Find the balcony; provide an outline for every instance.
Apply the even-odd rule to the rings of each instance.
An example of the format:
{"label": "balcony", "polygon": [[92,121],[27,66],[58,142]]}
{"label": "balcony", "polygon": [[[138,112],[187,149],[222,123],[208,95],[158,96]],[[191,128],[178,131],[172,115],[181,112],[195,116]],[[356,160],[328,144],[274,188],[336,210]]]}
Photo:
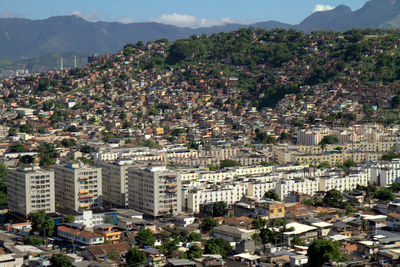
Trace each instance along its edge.
{"label": "balcony", "polygon": [[82,199],[87,198],[92,198],[93,196],[93,194],[87,194],[83,195],[81,195],[78,197]]}
{"label": "balcony", "polygon": [[85,208],[90,207],[91,204],[80,204],[79,207],[81,208]]}
{"label": "balcony", "polygon": [[79,193],[81,194],[85,194],[89,193],[89,190],[80,190]]}

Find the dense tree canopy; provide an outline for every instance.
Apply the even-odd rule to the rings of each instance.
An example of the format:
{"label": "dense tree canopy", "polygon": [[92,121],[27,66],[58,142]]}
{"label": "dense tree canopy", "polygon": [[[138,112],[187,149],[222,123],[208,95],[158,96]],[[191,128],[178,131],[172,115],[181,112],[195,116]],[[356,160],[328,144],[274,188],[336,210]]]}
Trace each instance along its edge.
{"label": "dense tree canopy", "polygon": [[218,201],[220,202],[215,202],[213,205],[213,216],[216,217],[224,216],[226,214],[226,210],[227,206],[226,202],[222,201]]}
{"label": "dense tree canopy", "polygon": [[230,242],[223,240],[225,239],[218,238],[214,238],[207,241],[205,247],[205,253],[208,254],[219,254],[225,258],[228,255],[232,252],[232,248],[229,243]]}
{"label": "dense tree canopy", "polygon": [[155,238],[153,234],[150,229],[141,229],[143,230],[139,230],[135,238],[135,241],[137,245],[141,247],[148,246],[153,246],[155,242]]}
{"label": "dense tree canopy", "polygon": [[126,262],[128,266],[145,266],[147,262],[147,257],[145,252],[140,250],[136,248],[132,248],[130,249],[129,249],[126,255]]}
{"label": "dense tree canopy", "polygon": [[54,267],[68,267],[72,266],[72,262],[63,254],[54,254],[50,259],[51,265]]}
{"label": "dense tree canopy", "polygon": [[335,261],[339,261],[342,257],[339,246],[337,244],[330,240],[319,239],[315,239],[311,244],[308,249],[307,254],[309,260],[308,261],[308,265],[318,267],[331,260]]}
{"label": "dense tree canopy", "polygon": [[332,190],[327,191],[323,199],[323,202],[326,206],[331,207],[339,208],[342,206],[343,198],[342,193],[335,189],[330,189]]}
{"label": "dense tree canopy", "polygon": [[207,217],[203,219],[200,226],[202,230],[202,231],[207,232],[214,228],[214,227],[218,226],[219,222],[211,217]]}
{"label": "dense tree canopy", "polygon": [[32,232],[39,232],[40,235],[47,236],[52,236],[54,232],[54,221],[51,219],[46,218],[46,213],[42,210],[43,211],[36,212],[32,212],[28,214],[28,218],[32,223]]}
{"label": "dense tree canopy", "polygon": [[393,201],[395,200],[395,196],[392,191],[392,189],[388,188],[382,188],[380,189],[374,193],[374,198],[379,199],[377,200],[388,201]]}

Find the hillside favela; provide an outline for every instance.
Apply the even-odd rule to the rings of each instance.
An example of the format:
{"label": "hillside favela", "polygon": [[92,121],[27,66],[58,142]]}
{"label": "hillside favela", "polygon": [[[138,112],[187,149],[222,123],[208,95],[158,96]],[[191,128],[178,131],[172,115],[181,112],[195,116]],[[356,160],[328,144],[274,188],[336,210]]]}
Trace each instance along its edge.
{"label": "hillside favela", "polygon": [[303,1],[157,1],[85,1],[39,0],[35,3],[24,0],[2,0],[0,10],[0,267],[34,266],[77,267],[117,266],[136,267],[254,266],[261,267],[379,267],[400,266],[400,0]]}

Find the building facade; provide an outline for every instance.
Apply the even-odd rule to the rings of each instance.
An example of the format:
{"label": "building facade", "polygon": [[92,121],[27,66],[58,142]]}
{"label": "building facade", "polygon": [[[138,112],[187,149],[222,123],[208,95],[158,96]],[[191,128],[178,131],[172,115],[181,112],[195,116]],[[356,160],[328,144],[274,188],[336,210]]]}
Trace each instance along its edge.
{"label": "building facade", "polygon": [[64,166],[56,166],[54,170],[57,181],[55,188],[56,194],[56,208],[63,210],[84,211],[83,210],[99,208],[102,206],[102,175],[101,168],[85,167],[78,164],[69,164],[69,163]]}
{"label": "building facade", "polygon": [[130,168],[128,172],[129,194],[129,207],[152,217],[159,217],[170,213],[175,214],[181,213],[181,185],[180,174],[174,171],[170,170],[163,166],[158,166],[156,167],[148,167],[145,169],[140,169]]}
{"label": "building facade", "polygon": [[55,195],[54,172],[52,171],[41,169],[31,166],[33,167],[21,167],[17,169],[7,169],[7,178],[8,184],[7,188],[8,202],[8,206],[11,211],[14,211],[26,216],[31,212],[35,212],[43,210],[47,213],[51,213],[55,212]]}
{"label": "building facade", "polygon": [[129,205],[128,200],[128,168],[133,167],[132,161],[116,161],[111,163],[107,162],[100,162],[99,165],[102,170],[103,199],[105,205],[113,207],[126,207]]}

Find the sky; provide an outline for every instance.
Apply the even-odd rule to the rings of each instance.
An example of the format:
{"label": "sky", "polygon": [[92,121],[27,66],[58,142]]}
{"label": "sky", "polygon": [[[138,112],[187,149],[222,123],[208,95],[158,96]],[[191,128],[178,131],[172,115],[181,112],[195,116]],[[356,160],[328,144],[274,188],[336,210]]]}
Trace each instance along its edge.
{"label": "sky", "polygon": [[292,24],[297,24],[314,12],[332,9],[340,4],[344,4],[355,10],[363,6],[367,0],[33,0],[0,0],[0,17],[5,18],[15,17],[33,19],[44,19],[52,16],[69,15],[77,15],[89,21],[113,21],[125,23],[153,21],[177,26],[197,28],[230,23],[237,23],[248,24],[262,21],[275,20]]}

